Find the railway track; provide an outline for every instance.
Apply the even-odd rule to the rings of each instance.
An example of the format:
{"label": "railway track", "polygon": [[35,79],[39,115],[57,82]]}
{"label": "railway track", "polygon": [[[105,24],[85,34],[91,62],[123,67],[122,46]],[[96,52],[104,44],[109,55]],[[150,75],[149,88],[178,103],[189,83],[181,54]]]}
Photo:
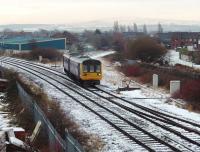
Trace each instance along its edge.
{"label": "railway track", "polygon": [[[86,87],[87,93],[84,93],[82,88],[78,86],[68,79],[66,77],[63,73],[44,67],[23,61],[15,59],[7,58],[2,58],[1,61],[24,70],[28,72],[41,78],[46,77],[68,88],[65,92],[49,80],[45,80],[49,83],[54,86],[61,91],[69,96],[74,100],[82,105],[97,115],[102,119],[108,123],[127,137],[136,143],[140,145],[146,149],[150,151],[171,151],[169,150],[178,151],[200,151],[199,136],[199,124],[192,122],[180,119],[163,113],[157,113],[153,110],[145,107],[141,107],[137,105],[131,104],[132,102],[121,98],[104,90],[98,88],[92,89],[87,89]],[[145,125],[134,123],[139,122],[143,123],[148,124],[148,126],[154,127],[158,130],[162,131],[162,137],[155,133],[154,134],[155,130],[151,131],[147,131],[148,128],[145,128]],[[57,73],[56,76],[65,80],[62,82],[58,81],[47,75],[47,71],[52,74],[53,73]],[[165,134],[173,134],[173,139]],[[95,96],[90,94],[94,93],[96,97],[92,99],[88,97]],[[195,129],[188,126],[186,124],[195,126]],[[73,93],[77,93],[76,98],[70,94],[75,94]],[[177,132],[173,127],[180,128]],[[162,139],[164,136],[168,141]],[[79,101],[83,101],[84,96],[85,103]],[[111,97],[116,99],[111,101]],[[121,104],[122,100],[125,103]],[[178,123],[173,120],[178,120]],[[179,123],[186,123],[184,125]],[[181,131],[185,131],[184,133],[180,132]],[[75,87],[78,90],[74,90]],[[73,92],[69,93],[69,90]],[[120,99],[120,102],[116,101]],[[130,104],[128,108],[127,104]],[[101,110],[98,110],[100,106]],[[103,94],[99,92],[103,92],[104,96]],[[91,105],[89,108],[88,105]],[[88,104],[88,100],[90,103]],[[108,117],[108,113],[110,114]],[[94,101],[97,100],[98,102]],[[93,107],[98,106],[95,108]]]}
{"label": "railway track", "polygon": [[[109,95],[107,98],[109,98],[109,97],[110,96],[111,99],[112,97],[117,98],[126,102],[132,104],[137,107],[142,108],[140,109],[146,110],[156,115],[160,114],[158,115],[162,116],[161,115],[165,117],[174,119],[190,124],[194,126],[196,126],[200,128],[200,123],[190,121],[184,118],[185,119],[182,119],[178,117],[171,115],[162,111],[162,112],[157,111],[160,109],[152,110],[154,109],[152,109],[141,105],[133,102],[130,102],[130,100],[127,100],[123,98],[119,97],[118,96],[114,94],[109,92],[109,91],[104,90],[98,87],[95,88],[97,89],[95,90],[100,91],[107,94],[108,95]],[[10,58],[10,59],[18,61],[20,63],[25,64],[39,68],[44,70],[47,71],[51,72],[57,76],[58,76],[64,79],[73,83],[76,83],[78,85],[75,81],[72,80],[67,77],[66,76],[64,73],[48,67],[41,65],[40,65],[26,61],[23,61],[18,59]],[[131,98],[134,99],[164,99],[162,98]],[[93,91],[96,91],[91,89],[90,91],[95,92]],[[85,89],[89,90],[86,88],[85,88]]]}

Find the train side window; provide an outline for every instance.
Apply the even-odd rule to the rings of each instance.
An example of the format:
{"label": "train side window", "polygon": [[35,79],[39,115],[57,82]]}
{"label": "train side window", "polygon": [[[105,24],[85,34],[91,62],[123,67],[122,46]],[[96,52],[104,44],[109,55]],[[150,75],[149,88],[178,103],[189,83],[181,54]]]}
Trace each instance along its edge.
{"label": "train side window", "polygon": [[90,72],[94,72],[94,65],[90,65]]}
{"label": "train side window", "polygon": [[88,72],[88,70],[87,65],[83,65],[83,72]]}
{"label": "train side window", "polygon": [[96,72],[101,72],[101,68],[100,65],[96,65]]}

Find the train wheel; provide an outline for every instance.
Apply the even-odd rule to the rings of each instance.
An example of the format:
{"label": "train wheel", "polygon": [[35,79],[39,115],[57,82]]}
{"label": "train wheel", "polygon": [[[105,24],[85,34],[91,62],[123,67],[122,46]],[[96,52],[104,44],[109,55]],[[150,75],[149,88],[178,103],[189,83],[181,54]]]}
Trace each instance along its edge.
{"label": "train wheel", "polygon": [[81,80],[79,81],[81,85],[82,86],[84,87],[85,85],[85,81]]}
{"label": "train wheel", "polygon": [[100,81],[98,81],[97,80],[96,85],[100,85]]}
{"label": "train wheel", "polygon": [[68,73],[66,69],[64,67],[64,72],[67,73]]}

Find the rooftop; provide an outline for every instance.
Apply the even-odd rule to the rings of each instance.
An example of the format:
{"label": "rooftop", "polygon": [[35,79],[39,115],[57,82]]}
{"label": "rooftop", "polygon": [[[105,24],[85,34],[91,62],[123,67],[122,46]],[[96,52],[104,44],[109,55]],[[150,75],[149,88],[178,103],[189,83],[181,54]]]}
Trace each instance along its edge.
{"label": "rooftop", "polygon": [[0,43],[16,44],[20,44],[29,43],[29,42],[34,40],[35,41],[42,41],[55,40],[55,38],[41,37],[35,37],[28,36],[24,37],[20,37],[6,38],[0,38]]}

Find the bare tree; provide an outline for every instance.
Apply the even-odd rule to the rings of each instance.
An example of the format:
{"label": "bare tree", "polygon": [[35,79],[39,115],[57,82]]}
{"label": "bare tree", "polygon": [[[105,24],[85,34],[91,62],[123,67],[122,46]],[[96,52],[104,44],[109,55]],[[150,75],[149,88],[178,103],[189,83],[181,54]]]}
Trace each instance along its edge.
{"label": "bare tree", "polygon": [[144,24],[143,29],[143,33],[146,34],[147,34],[147,28],[146,24]]}
{"label": "bare tree", "polygon": [[161,24],[159,22],[158,27],[158,33],[163,33],[163,29]]}
{"label": "bare tree", "polygon": [[115,21],[114,24],[113,31],[115,32],[119,32],[119,26],[118,21]]}
{"label": "bare tree", "polygon": [[148,62],[152,62],[156,61],[162,57],[162,56],[166,54],[166,49],[155,41],[155,40],[149,37],[141,37],[135,40],[130,40],[127,42],[126,53],[126,57],[130,59],[140,59],[142,61]]}
{"label": "bare tree", "polygon": [[137,33],[138,31],[137,25],[138,24],[134,23],[134,32]]}
{"label": "bare tree", "polygon": [[116,51],[121,52],[124,50],[125,45],[125,41],[123,35],[124,34],[118,33],[114,33],[113,38],[113,46]]}
{"label": "bare tree", "polygon": [[127,30],[128,32],[132,32],[132,30],[130,26],[127,26]]}
{"label": "bare tree", "polygon": [[120,25],[120,32],[123,32],[121,33],[126,32],[126,26],[124,25]]}

